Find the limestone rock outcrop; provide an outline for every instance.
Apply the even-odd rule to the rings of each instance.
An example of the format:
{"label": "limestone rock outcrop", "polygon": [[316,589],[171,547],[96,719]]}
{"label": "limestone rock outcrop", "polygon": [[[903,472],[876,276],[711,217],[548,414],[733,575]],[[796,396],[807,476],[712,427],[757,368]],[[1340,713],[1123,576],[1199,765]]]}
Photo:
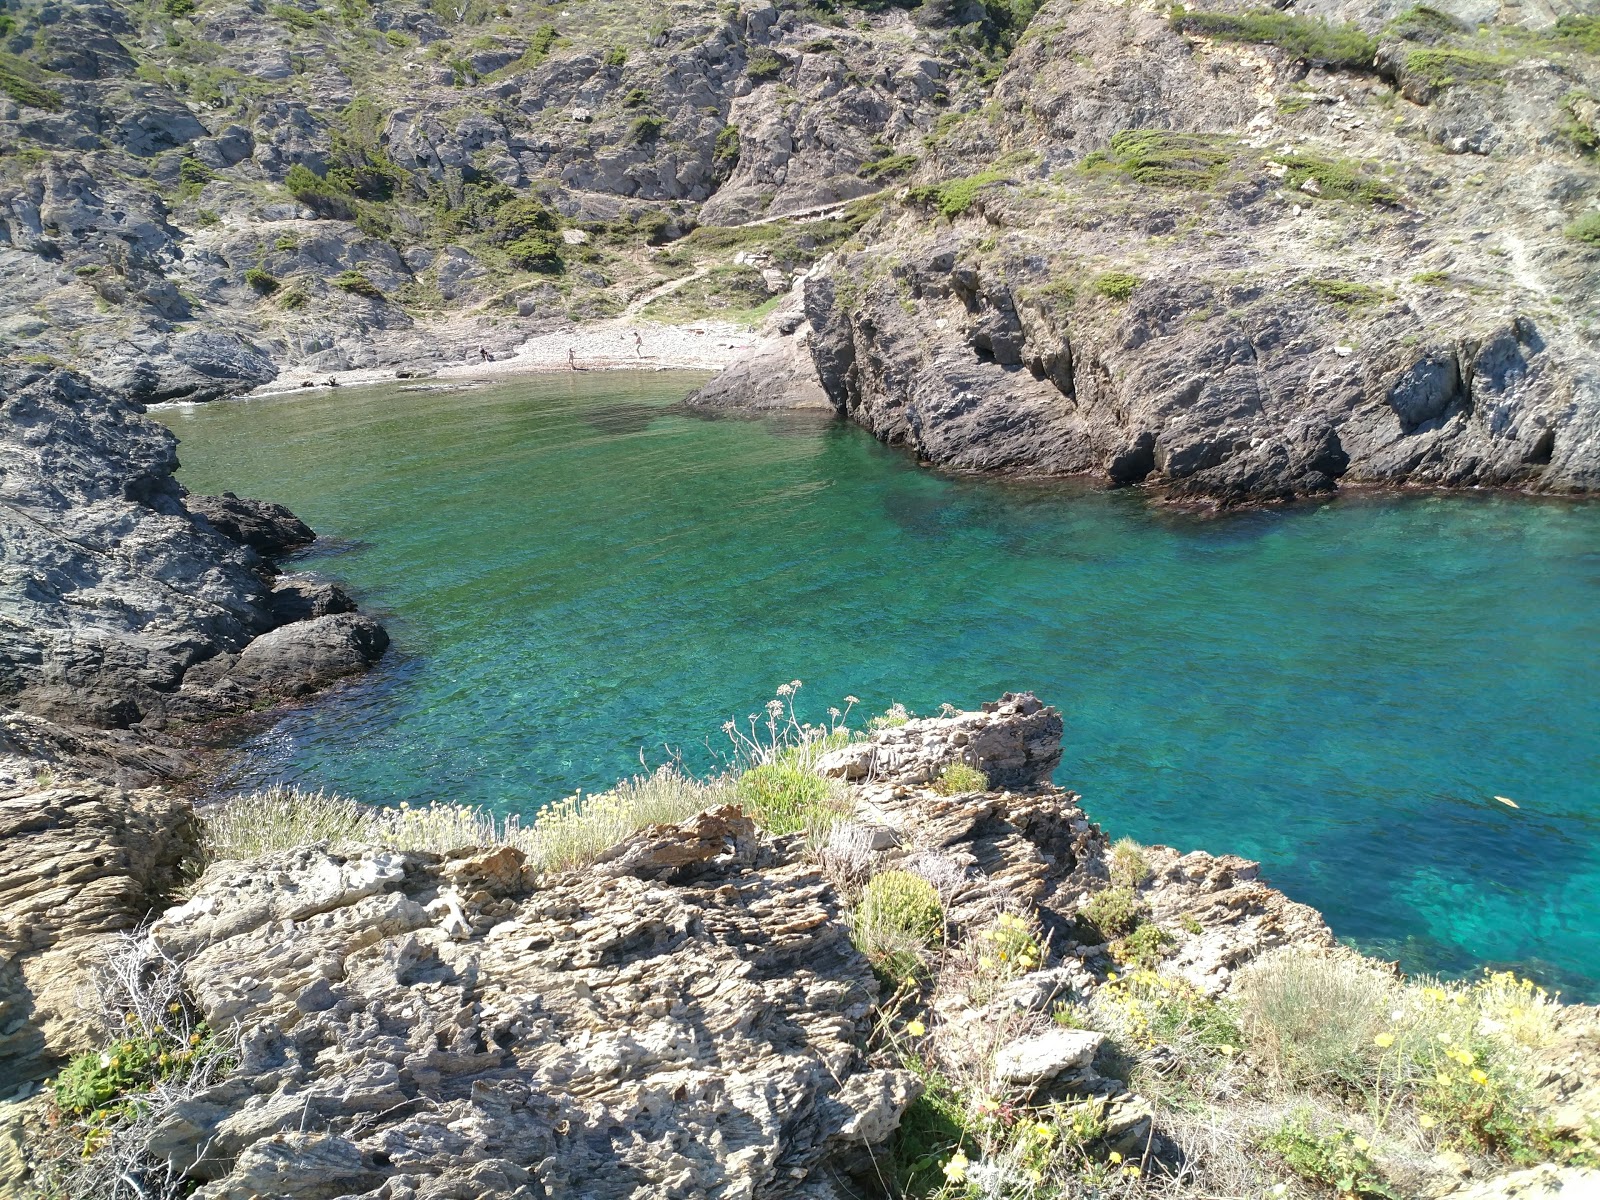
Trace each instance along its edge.
{"label": "limestone rock outcrop", "polygon": [[84,1049],[96,1026],[94,974],[106,937],[133,928],[166,905],[196,855],[197,828],[188,802],[154,789],[128,792],[89,783],[0,796],[0,846],[4,846],[5,866],[0,872],[0,1097],[18,1084],[43,1074],[64,1056]]}
{"label": "limestone rock outcrop", "polygon": [[308,1194],[373,1197],[466,1195],[603,1197],[791,1194],[824,1164],[849,1170],[859,1149],[886,1139],[921,1086],[907,1071],[864,1068],[863,1056],[878,984],[850,943],[834,891],[804,863],[757,870],[737,848],[751,836],[748,818],[708,813],[687,829],[667,864],[651,851],[678,831],[650,829],[609,857],[616,870],[571,872],[531,887],[515,851],[456,859],[374,850],[347,859],[316,848],[262,863],[213,867],[187,903],[161,918],[151,935],[165,951],[184,960],[189,987],[213,1027],[234,1030],[242,1050],[238,1073],[182,1107],[157,1135],[157,1151],[188,1168],[198,1158],[204,1200]]}

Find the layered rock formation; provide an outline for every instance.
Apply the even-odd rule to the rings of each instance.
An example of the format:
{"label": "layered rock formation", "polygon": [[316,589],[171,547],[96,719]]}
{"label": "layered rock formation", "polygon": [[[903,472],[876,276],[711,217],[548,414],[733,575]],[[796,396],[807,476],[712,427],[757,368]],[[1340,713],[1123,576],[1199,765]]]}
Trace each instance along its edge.
{"label": "layered rock formation", "polygon": [[125,790],[191,773],[195,767],[184,732],[220,716],[313,690],[376,662],[387,641],[383,628],[329,583],[280,574],[274,560],[315,535],[281,506],[230,497],[189,497],[176,480],[176,438],[132,404],[99,396],[78,377],[41,366],[0,370],[0,721],[0,838],[7,864],[0,876],[0,1092],[43,1074],[86,1043],[97,959],[109,936],[137,925],[168,901],[195,859],[195,830],[189,802],[154,789]]}
{"label": "layered rock formation", "polygon": [[[1356,22],[1377,48],[1371,58],[1323,66],[1330,53],[1267,34],[1208,36],[1244,26],[1189,24],[1157,11],[1063,1],[1043,6],[995,87],[993,109],[954,120],[928,139],[924,166],[860,240],[804,282],[801,339],[835,408],[882,438],[950,468],[1090,476],[1110,484],[1153,483],[1174,499],[1238,503],[1323,493],[1340,484],[1495,486],[1587,493],[1600,481],[1600,371],[1594,330],[1598,259],[1583,222],[1594,220],[1593,106],[1570,109],[1600,81],[1600,67],[1573,32],[1593,18],[1507,17],[1472,37],[1480,12],[1446,5],[1424,29],[1400,5],[1307,5],[1303,15]],[[701,404],[771,406],[769,391],[731,378],[701,392]],[[786,358],[776,344],[758,351],[765,361]]]}
{"label": "layered rock formation", "polygon": [[312,532],[282,507],[229,497],[189,499],[173,474],[178,466],[175,435],[126,402],[104,399],[74,375],[42,367],[21,367],[0,374],[0,535],[6,586],[0,601],[0,697],[14,710],[67,725],[156,731],[173,718],[190,722],[240,707],[263,695],[296,694],[371,665],[387,641],[377,621],[351,613],[350,599],[328,585],[280,576],[272,558],[311,540]]}

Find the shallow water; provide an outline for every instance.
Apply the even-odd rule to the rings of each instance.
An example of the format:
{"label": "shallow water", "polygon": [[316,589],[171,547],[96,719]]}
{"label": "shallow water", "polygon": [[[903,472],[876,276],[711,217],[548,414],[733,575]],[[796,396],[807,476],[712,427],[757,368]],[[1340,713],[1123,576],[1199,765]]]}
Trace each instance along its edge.
{"label": "shallow water", "polygon": [[1153,510],[1139,495],[939,476],[849,427],[813,419],[709,420],[670,407],[697,379],[689,375],[550,375],[445,394],[370,388],[171,409],[159,414],[183,437],[181,478],[195,491],[230,490],[286,502],[325,536],[303,566],[343,580],[389,624],[397,645],[375,675],[289,717],[252,743],[234,783],[287,779],[383,801],[449,799],[527,813],[576,787],[598,788],[677,747],[694,766],[722,747],[721,722],[756,710],[782,681],[804,679],[803,707],[814,720],[848,692],[876,711],[896,699],[923,713],[1027,687],[1065,712],[1067,753],[1057,779],[1082,792],[1087,810],[1113,834],[1259,858],[1273,882],[1324,912],[1341,937],[1416,969],[1460,972],[1511,963],[1577,998],[1600,993],[1600,507],[1492,496],[1359,499],[1207,520]]}

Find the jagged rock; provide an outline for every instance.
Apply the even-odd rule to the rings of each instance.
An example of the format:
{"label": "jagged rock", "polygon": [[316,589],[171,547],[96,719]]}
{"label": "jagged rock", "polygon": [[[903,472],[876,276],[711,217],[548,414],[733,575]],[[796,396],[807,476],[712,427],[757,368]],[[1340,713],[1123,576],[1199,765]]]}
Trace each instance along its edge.
{"label": "jagged rock", "polygon": [[1090,1030],[1056,1028],[1011,1042],[1001,1047],[996,1054],[994,1068],[997,1079],[1009,1083],[1035,1085],[1067,1076],[1087,1073],[1105,1040],[1105,1034]]}
{"label": "jagged rock", "polygon": [[90,1047],[97,1030],[84,1005],[93,1005],[93,979],[102,943],[115,932],[133,928],[167,901],[182,879],[185,865],[197,855],[196,830],[188,803],[153,789],[129,793],[94,784],[34,791],[0,797],[0,845],[5,846],[6,866],[0,873],[0,1090],[39,1076],[65,1056]]}
{"label": "jagged rock", "polygon": [[258,685],[271,692],[292,696],[308,694],[342,677],[369,669],[380,658],[390,639],[379,622],[363,614],[340,612],[281,627],[251,641],[227,673],[227,679]]}
{"label": "jagged rock", "polygon": [[[213,867],[188,901],[151,929],[158,946],[186,961],[185,977],[208,1020],[241,1036],[240,1071],[186,1105],[156,1134],[159,1151],[186,1166],[209,1146],[200,1195],[212,1200],[255,1194],[380,1196],[406,1178],[417,1195],[480,1194],[472,1186],[529,1187],[528,1195],[687,1196],[718,1188],[751,1195],[785,1195],[832,1156],[887,1137],[917,1093],[916,1079],[898,1071],[858,1072],[877,987],[851,943],[831,889],[802,864],[756,869],[725,849],[744,832],[743,819],[725,810],[688,823],[687,844],[700,848],[691,882],[679,884],[585,870],[552,876],[526,891],[516,850],[458,860],[374,850],[345,859],[314,848],[254,865]],[[658,828],[609,860],[658,875],[668,830]]]}
{"label": "jagged rock", "polygon": [[[281,507],[229,497],[189,499],[206,517],[187,507],[175,475],[176,437],[125,402],[104,399],[74,375],[42,367],[8,367],[0,372],[0,581],[0,692],[18,709],[59,723],[124,728],[175,712],[199,719],[249,702],[251,686],[298,695],[374,660],[386,641],[380,627],[364,616],[326,616],[295,633],[286,629],[247,656],[241,652],[294,613],[276,603],[270,569],[249,542],[269,552],[311,537],[311,531]],[[244,660],[232,694],[203,701],[195,683],[235,665],[233,654]]]}
{"label": "jagged rock", "polygon": [[1026,789],[1044,785],[1060,761],[1063,725],[1060,715],[1030,693],[1006,694],[998,701],[985,704],[981,712],[961,713],[949,718],[913,720],[901,726],[875,730],[867,740],[831,752],[819,759],[818,772],[845,779],[908,784],[927,783],[952,763],[965,763],[982,769],[993,788]]}
{"label": "jagged rock", "polygon": [[597,874],[615,877],[625,875],[666,882],[682,882],[708,870],[724,869],[733,864],[747,864],[755,860],[758,842],[754,822],[734,805],[708,811],[678,826],[650,826],[599,855],[593,868]]}
{"label": "jagged rock", "polygon": [[184,506],[193,514],[204,518],[217,531],[236,543],[249,547],[266,558],[278,558],[315,540],[316,533],[283,505],[258,500],[242,499],[230,491],[216,496],[187,495]]}
{"label": "jagged rock", "polygon": [[281,576],[274,583],[271,598],[273,615],[284,623],[311,620],[332,614],[356,611],[356,605],[347,593],[336,584],[303,576]]}

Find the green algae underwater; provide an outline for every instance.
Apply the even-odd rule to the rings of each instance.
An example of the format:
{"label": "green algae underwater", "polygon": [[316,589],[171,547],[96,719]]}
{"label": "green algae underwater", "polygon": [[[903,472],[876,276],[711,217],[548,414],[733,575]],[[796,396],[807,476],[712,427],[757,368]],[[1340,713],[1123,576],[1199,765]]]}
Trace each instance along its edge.
{"label": "green algae underwater", "polygon": [[396,646],[376,672],[252,738],[228,788],[285,780],[378,802],[448,800],[526,814],[579,787],[593,791],[674,753],[703,770],[726,748],[721,723],[758,711],[779,683],[801,679],[800,709],[816,721],[851,693],[873,712],[896,700],[923,714],[1028,688],[1064,711],[1066,752],[1057,777],[1113,835],[1260,859],[1269,880],[1324,913],[1342,939],[1412,970],[1456,974],[1509,965],[1574,999],[1600,998],[1600,505],[1493,495],[1363,497],[1207,518],[1154,509],[1139,493],[940,475],[847,425],[811,416],[709,419],[676,406],[701,377],[682,373],[546,375],[452,391],[379,387],[259,398],[158,412],[182,439],[180,479],[195,492],[227,490],[286,503],[324,536],[296,566],[342,581],[390,627]]}

